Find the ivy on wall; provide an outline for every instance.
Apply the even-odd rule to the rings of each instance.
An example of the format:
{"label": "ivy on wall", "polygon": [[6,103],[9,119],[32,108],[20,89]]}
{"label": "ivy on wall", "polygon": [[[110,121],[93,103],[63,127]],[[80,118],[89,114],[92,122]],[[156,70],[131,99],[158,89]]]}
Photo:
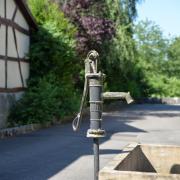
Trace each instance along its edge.
{"label": "ivy on wall", "polygon": [[30,59],[30,78],[28,84],[28,88],[23,97],[12,109],[9,119],[9,126],[21,124],[34,123],[42,123],[57,120],[76,111],[79,104],[79,96],[78,90],[75,89],[74,84],[74,78],[77,73],[78,75],[79,67],[78,59],[75,50],[76,42],[75,38],[76,32],[76,28],[73,26],[59,9],[57,5],[46,0],[29,0],[29,5],[36,20],[39,26],[39,30],[32,35],[32,41],[29,55]]}

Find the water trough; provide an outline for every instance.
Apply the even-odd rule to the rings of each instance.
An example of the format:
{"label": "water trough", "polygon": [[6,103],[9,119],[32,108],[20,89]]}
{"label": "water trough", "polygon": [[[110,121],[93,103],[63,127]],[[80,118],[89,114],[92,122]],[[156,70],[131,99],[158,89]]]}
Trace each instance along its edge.
{"label": "water trough", "polygon": [[180,180],[180,146],[160,145],[133,144],[130,144],[118,155],[105,167],[100,171],[99,176],[99,180]]}

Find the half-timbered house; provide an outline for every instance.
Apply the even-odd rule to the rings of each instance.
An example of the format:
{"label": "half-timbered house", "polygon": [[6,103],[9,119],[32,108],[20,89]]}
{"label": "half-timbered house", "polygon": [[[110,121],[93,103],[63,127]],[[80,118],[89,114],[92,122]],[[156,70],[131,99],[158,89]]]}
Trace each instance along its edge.
{"label": "half-timbered house", "polygon": [[27,81],[29,74],[29,66],[28,57],[30,42],[30,35],[32,31],[38,29],[35,22],[24,0],[0,0],[0,128],[6,125],[5,121],[11,101],[17,99],[20,95],[27,87]]}

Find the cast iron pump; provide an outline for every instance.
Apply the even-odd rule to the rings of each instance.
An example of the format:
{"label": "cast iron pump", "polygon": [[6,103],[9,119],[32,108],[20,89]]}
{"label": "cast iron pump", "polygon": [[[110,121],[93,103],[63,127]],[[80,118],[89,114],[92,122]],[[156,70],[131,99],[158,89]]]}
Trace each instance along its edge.
{"label": "cast iron pump", "polygon": [[94,162],[94,180],[98,180],[99,164],[99,138],[101,138],[105,136],[105,130],[101,128],[102,119],[103,103],[103,99],[126,99],[127,102],[130,103],[133,101],[129,93],[121,92],[109,92],[103,93],[103,81],[105,76],[102,72],[98,71],[98,66],[99,54],[94,50],[93,50],[88,53],[86,60],[85,58],[85,78],[84,89],[82,98],[79,112],[77,116],[73,121],[72,125],[74,131],[77,131],[80,127],[82,116],[83,109],[88,92],[89,92],[90,114],[90,127],[87,132],[87,137],[92,138],[93,138]]}

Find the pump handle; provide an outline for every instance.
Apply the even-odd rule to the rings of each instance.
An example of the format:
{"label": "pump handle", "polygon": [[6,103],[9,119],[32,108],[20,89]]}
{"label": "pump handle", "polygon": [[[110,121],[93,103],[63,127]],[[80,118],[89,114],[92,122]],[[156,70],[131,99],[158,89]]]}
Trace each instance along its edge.
{"label": "pump handle", "polygon": [[88,91],[88,79],[89,78],[85,77],[85,81],[83,93],[82,100],[81,98],[81,103],[79,112],[76,117],[73,121],[72,126],[74,131],[78,131],[79,128],[82,120],[82,117],[83,109],[87,95]]}
{"label": "pump handle", "polygon": [[98,61],[99,54],[94,50],[91,50],[88,54],[86,59],[85,60],[85,80],[83,94],[81,101],[80,109],[79,112],[74,120],[73,119],[72,126],[74,131],[78,131],[79,128],[82,120],[83,107],[84,107],[85,102],[88,92],[88,84],[89,82],[87,74],[91,73],[94,74],[92,73],[97,73],[97,69]]}

